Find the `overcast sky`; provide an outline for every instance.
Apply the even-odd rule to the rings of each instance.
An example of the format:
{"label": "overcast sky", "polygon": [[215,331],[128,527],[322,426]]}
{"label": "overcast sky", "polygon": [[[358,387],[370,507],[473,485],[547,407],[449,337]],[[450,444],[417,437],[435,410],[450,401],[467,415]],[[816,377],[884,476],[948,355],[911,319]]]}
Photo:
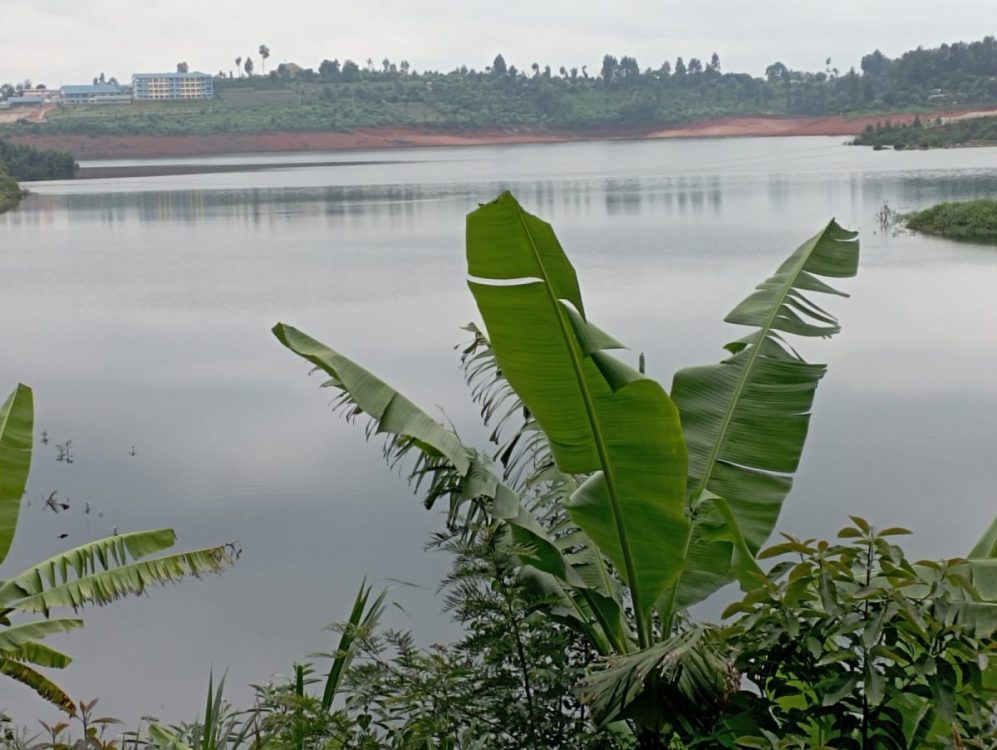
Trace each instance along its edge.
{"label": "overcast sky", "polygon": [[661,0],[449,0],[359,0],[339,2],[321,0],[0,0],[3,21],[0,42],[0,82],[30,80],[53,85],[88,81],[101,72],[126,80],[133,72],[173,70],[178,61],[188,61],[190,69],[213,73],[234,68],[234,57],[251,54],[259,72],[258,46],[265,43],[271,48],[270,66],[285,61],[316,68],[323,58],[408,60],[415,69],[449,70],[462,64],[482,69],[501,51],[509,63],[527,69],[534,61],[554,68],[586,65],[597,71],[603,53],[635,55],[642,68],[679,56],[708,59],[713,51],[719,52],[723,69],[761,74],[769,63],[779,59],[793,68],[821,70],[827,57],[842,70],[859,63],[861,55],[878,47],[890,57],[917,46],[978,39],[997,32],[997,0],[908,1],[842,0],[827,3],[810,0],[687,0],[678,3]]}

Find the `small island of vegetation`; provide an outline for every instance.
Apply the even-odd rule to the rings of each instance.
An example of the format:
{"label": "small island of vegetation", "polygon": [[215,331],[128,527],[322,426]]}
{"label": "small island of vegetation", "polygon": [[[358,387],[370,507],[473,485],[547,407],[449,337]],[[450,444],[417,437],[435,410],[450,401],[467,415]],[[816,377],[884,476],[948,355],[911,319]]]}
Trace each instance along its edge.
{"label": "small island of vegetation", "polygon": [[2,164],[0,164],[0,213],[3,213],[14,208],[18,205],[24,194],[18,183],[7,173]]}
{"label": "small island of vegetation", "polygon": [[993,145],[997,144],[997,113],[991,116],[972,117],[950,121],[940,120],[933,124],[925,124],[918,116],[909,124],[880,123],[874,126],[870,125],[853,141],[854,145],[867,145],[878,149],[890,147],[896,150],[936,148],[962,146]]}
{"label": "small island of vegetation", "polygon": [[909,214],[905,218],[906,226],[911,229],[920,232],[958,240],[997,242],[997,199],[979,199],[970,201],[940,203],[927,209]]}

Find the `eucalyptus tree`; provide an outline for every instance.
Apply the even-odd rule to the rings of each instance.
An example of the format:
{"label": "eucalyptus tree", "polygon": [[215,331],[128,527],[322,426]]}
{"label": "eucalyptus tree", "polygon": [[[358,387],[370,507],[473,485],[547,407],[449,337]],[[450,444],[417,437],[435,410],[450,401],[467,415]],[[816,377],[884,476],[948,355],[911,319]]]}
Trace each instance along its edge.
{"label": "eucalyptus tree", "polygon": [[[39,695],[69,713],[75,712],[73,699],[35,667],[65,668],[72,658],[38,641],[48,636],[82,627],[84,622],[76,617],[52,617],[52,610],[71,608],[76,611],[88,604],[106,605],[128,594],[143,594],[149,587],[224,569],[234,560],[229,546],[220,546],[156,557],[149,556],[172,547],[177,539],[172,528],[118,534],[91,542],[48,558],[11,577],[0,579],[0,672],[35,690]],[[0,408],[0,564],[7,558],[14,538],[32,456],[33,396],[31,389],[20,383]],[[42,615],[42,619],[23,621],[25,615]]]}

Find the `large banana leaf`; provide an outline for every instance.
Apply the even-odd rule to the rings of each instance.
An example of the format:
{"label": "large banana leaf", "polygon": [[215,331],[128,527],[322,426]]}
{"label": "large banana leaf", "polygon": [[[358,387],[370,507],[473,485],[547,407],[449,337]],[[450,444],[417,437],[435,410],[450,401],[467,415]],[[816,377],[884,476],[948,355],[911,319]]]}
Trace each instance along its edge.
{"label": "large banana leaf", "polygon": [[19,383],[0,409],[0,564],[6,558],[14,537],[22,498],[30,469],[32,444],[33,400],[31,388]]}
{"label": "large banana leaf", "polygon": [[22,611],[42,613],[47,617],[51,609],[63,607],[78,609],[86,604],[106,605],[124,596],[143,594],[149,586],[177,582],[186,577],[199,577],[207,573],[220,572],[234,561],[227,546],[220,546],[175,554],[131,563],[63,582],[49,588],[38,587],[39,578],[31,579],[27,588],[23,589],[23,598],[11,600],[7,606]]}
{"label": "large banana leaf", "polygon": [[22,658],[21,652],[22,648],[36,640],[53,634],[66,632],[83,626],[83,622],[79,619],[65,618],[58,618],[16,625],[0,629],[0,656],[17,659]]}
{"label": "large banana leaf", "polygon": [[[755,328],[749,335],[726,346],[731,356],[718,364],[683,369],[676,373],[671,394],[680,412],[689,452],[689,497],[696,518],[686,571],[663,608],[668,611],[700,601],[738,574],[738,539],[742,539],[749,553],[756,553],[772,532],[799,463],[808,428],[815,391],[826,370],[825,365],[806,363],[785,340],[785,333],[806,337],[829,337],[841,330],[835,318],[804,295],[809,292],[846,296],[822,281],[821,277],[852,277],[857,271],[859,247],[856,233],[844,230],[833,221],[800,247],[724,319],[728,322]],[[716,497],[726,503],[727,515],[718,512]]]}
{"label": "large banana leaf", "polygon": [[[15,611],[39,612],[49,619],[50,610],[59,607],[78,608],[88,603],[105,604],[127,594],[142,594],[148,586],[219,571],[233,561],[228,545],[150,559],[141,559],[172,546],[176,536],[170,528],[117,535],[86,544],[48,558],[10,579],[0,581],[0,672],[27,685],[59,707],[72,712],[73,703],[59,687],[24,663],[55,668],[63,668],[71,661],[67,656],[36,641],[49,635],[68,631],[84,625],[80,619],[62,618],[24,623],[12,623],[11,616]],[[0,563],[6,555],[15,531],[21,499],[29,472],[32,447],[33,408],[31,390],[20,384],[0,409]]]}
{"label": "large banana leaf", "polygon": [[593,542],[566,514],[564,510],[584,477],[563,473],[554,464],[548,439],[507,379],[495,356],[491,343],[481,330],[473,323],[463,327],[474,337],[461,351],[461,361],[473,400],[479,404],[484,425],[493,428],[490,438],[498,447],[496,458],[503,466],[503,476],[520,490],[537,498],[533,512],[559,548],[570,566],[582,579],[588,588],[581,589],[583,601],[576,597],[569,603],[564,600],[568,593],[552,591],[554,584],[544,580],[541,571],[524,569],[520,574],[545,595],[561,602],[553,608],[560,610],[559,619],[564,622],[580,615],[585,620],[598,619],[609,641],[594,644],[602,654],[610,643],[618,652],[630,651],[634,639],[620,605],[622,599],[618,582],[610,573],[604,557]]}
{"label": "large banana leaf", "polygon": [[17,681],[32,689],[46,700],[69,713],[73,713],[75,709],[73,700],[61,688],[46,677],[25,664],[0,656],[0,673]]}
{"label": "large banana leaf", "polygon": [[[50,647],[34,641],[28,641],[21,645],[16,653],[6,654],[7,658],[17,661],[30,663],[40,666],[59,669],[66,668],[72,661],[71,657]],[[81,627],[83,621],[79,621]]]}
{"label": "large banana leaf", "polygon": [[586,560],[569,557],[544,526],[522,502],[518,493],[502,482],[482,456],[462,443],[453,432],[433,419],[395,389],[348,358],[287,324],[277,324],[272,331],[282,344],[330,376],[329,385],[342,391],[338,404],[351,418],[365,413],[372,421],[368,433],[386,433],[388,458],[396,460],[413,451],[419,454],[414,475],[430,475],[430,496],[450,494],[451,516],[465,503],[484,501],[488,504],[491,516],[508,524],[513,542],[523,552],[520,556],[524,564],[537,571],[534,580],[542,580],[546,596],[554,586],[558,589],[557,596],[570,605],[576,616],[574,624],[589,637],[600,652],[607,652],[611,643],[618,650],[628,650],[621,609],[615,602],[611,588],[596,587]]}
{"label": "large banana leaf", "polygon": [[678,579],[690,528],[685,511],[686,453],[676,407],[658,384],[604,352],[621,345],[587,321],[575,273],[549,225],[524,211],[508,192],[467,216],[467,250],[469,282],[502,372],[546,434],[558,469],[568,474],[592,474],[574,494],[567,508],[573,520],[616,566],[629,587],[637,618],[639,642],[645,647],[650,641],[650,612],[657,598]]}
{"label": "large banana leaf", "polygon": [[986,558],[997,558],[997,517],[995,517],[988,528],[974,547],[969,554],[969,558],[985,559]]}
{"label": "large banana leaf", "polygon": [[0,583],[0,607],[6,607],[19,600],[72,580],[124,565],[173,546],[177,537],[171,528],[127,533],[96,540],[55,555],[30,567],[12,579]]}

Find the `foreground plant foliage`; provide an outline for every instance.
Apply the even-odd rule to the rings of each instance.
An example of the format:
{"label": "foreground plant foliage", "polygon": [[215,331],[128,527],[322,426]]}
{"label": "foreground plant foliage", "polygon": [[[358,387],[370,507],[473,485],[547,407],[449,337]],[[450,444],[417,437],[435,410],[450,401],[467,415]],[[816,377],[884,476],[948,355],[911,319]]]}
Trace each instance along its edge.
{"label": "foreground plant foliage", "polygon": [[[516,561],[519,578],[534,588],[538,610],[575,630],[600,657],[580,689],[598,727],[625,719],[641,747],[666,747],[670,741],[731,747],[785,734],[824,726],[790,722],[762,709],[766,701],[782,701],[784,689],[803,677],[790,671],[760,685],[762,695],[752,700],[738,690],[742,673],[750,676],[751,627],[730,631],[684,624],[683,611],[734,580],[768,612],[775,610],[774,581],[760,567],[757,554],[772,532],[801,457],[815,391],[827,368],[803,361],[787,337],[828,337],[840,331],[836,318],[811,300],[813,293],[844,296],[822,279],[854,276],[858,260],[857,236],[832,222],[798,249],[726,317],[750,332],[726,346],[729,356],[719,364],[683,369],[676,374],[670,396],[656,381],[607,353],[623,346],[589,320],[574,271],[549,225],[524,211],[507,192],[467,217],[468,282],[486,326],[463,354],[470,384],[499,447],[494,458],[470,447],[386,383],[342,355],[290,326],[278,324],[273,331],[282,343],[331,377],[325,385],[338,391],[335,405],[351,418],[367,415],[370,433],[384,433],[390,461],[415,453],[414,480],[426,483],[426,506],[446,498],[450,525],[472,538],[483,530],[504,538]],[[876,701],[842,704],[841,686],[866,685],[861,675],[840,685],[814,684],[819,705],[860,719],[844,723],[837,735],[866,747],[920,747],[925,718],[912,716],[924,705],[896,705],[901,733],[869,733],[871,705],[880,706],[878,677],[870,677]],[[847,597],[838,603],[827,575],[820,606],[848,607]],[[942,709],[949,738],[965,715]],[[875,580],[898,590],[913,583],[892,574]],[[848,627],[864,628],[871,604],[848,620]],[[967,580],[964,596],[980,601],[982,595]],[[993,604],[977,601],[982,618],[991,617]],[[960,634],[960,638],[989,637],[985,629]],[[841,594],[857,597],[840,581]]]}
{"label": "foreground plant foliage", "polygon": [[[973,551],[979,559],[910,563],[891,538],[910,532],[901,528],[873,529],[864,519],[853,517],[854,525],[841,530],[839,544],[791,538],[766,550],[762,556],[784,558],[769,571],[765,583],[724,614],[744,614],[725,635],[736,656],[736,666],[761,694],[742,701],[760,720],[763,735],[746,747],[907,748],[996,747],[997,739],[993,724],[997,647],[997,608],[992,603],[997,597],[997,560],[982,558],[993,553],[993,545]],[[993,530],[980,543],[987,545]]]}
{"label": "foreground plant foliage", "polygon": [[[84,626],[80,618],[51,617],[52,610],[71,608],[75,611],[87,604],[105,605],[126,595],[143,593],[151,586],[222,570],[233,561],[228,547],[222,546],[150,558],[152,554],[171,548],[176,540],[172,529],[161,529],[121,534],[90,542],[47,559],[10,578],[0,580],[0,672],[35,690],[41,696],[72,715],[78,707],[66,692],[34,667],[65,668],[72,658],[38,641],[48,636]],[[0,408],[0,564],[7,557],[14,538],[32,456],[33,396],[29,387],[19,384]],[[44,619],[22,622],[24,614],[41,614]]]}
{"label": "foreground plant foliage", "polygon": [[451,534],[439,534],[432,545],[453,556],[452,572],[443,583],[447,603],[466,635],[456,643],[435,645],[427,650],[417,647],[408,633],[380,628],[386,592],[378,596],[363,583],[347,620],[328,627],[339,635],[335,650],[311,656],[329,660],[328,672],[312,664],[295,664],[290,677],[255,686],[255,705],[243,711],[233,710],[222,698],[223,685],[210,682],[204,714],[193,722],[167,728],[155,723],[147,728],[148,739],[161,750],[235,750],[244,746],[273,750],[415,748],[471,748],[515,750],[522,748],[574,748],[580,750],[622,750],[633,747],[626,734],[593,728],[586,707],[572,693],[592,654],[572,629],[548,621],[535,607],[539,604],[516,574],[514,558],[490,537],[471,541]]}

